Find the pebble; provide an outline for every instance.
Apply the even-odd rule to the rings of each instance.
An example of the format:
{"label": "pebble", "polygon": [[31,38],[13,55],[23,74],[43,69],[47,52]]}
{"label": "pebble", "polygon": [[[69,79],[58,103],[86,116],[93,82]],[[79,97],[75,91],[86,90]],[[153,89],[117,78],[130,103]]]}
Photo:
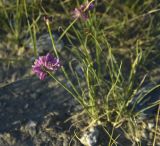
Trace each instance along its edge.
{"label": "pebble", "polygon": [[85,132],[83,135],[80,139],[81,143],[88,146],[96,146],[98,140],[99,132],[97,127],[92,127],[88,130],[90,131]]}

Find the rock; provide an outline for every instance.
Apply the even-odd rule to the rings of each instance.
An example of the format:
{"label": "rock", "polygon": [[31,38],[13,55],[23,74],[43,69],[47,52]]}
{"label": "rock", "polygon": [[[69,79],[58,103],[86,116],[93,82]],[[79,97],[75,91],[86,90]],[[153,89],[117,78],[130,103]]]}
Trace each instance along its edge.
{"label": "rock", "polygon": [[86,146],[96,146],[98,140],[99,132],[97,127],[91,127],[88,131],[84,133],[80,140],[82,144],[84,144]]}
{"label": "rock", "polygon": [[[50,37],[49,33],[45,32],[46,33],[38,34],[37,35],[37,39],[36,43],[37,53],[40,55],[42,55],[52,51],[54,51],[53,48],[52,42]],[[55,44],[56,49],[60,51],[64,46],[64,44],[62,40],[59,42],[58,41],[58,35],[56,33],[52,32],[53,39]],[[26,42],[29,42],[29,45],[27,47],[33,50],[34,48],[33,43],[31,39],[30,39]]]}

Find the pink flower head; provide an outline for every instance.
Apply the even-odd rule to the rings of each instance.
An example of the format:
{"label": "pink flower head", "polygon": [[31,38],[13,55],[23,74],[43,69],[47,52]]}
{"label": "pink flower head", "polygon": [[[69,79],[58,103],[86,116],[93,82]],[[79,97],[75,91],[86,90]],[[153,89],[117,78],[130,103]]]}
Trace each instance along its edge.
{"label": "pink flower head", "polygon": [[60,64],[59,59],[55,58],[49,53],[48,54],[44,56],[40,56],[39,58],[35,60],[34,65],[32,65],[32,71],[41,79],[39,80],[44,80],[47,75],[47,72],[45,71],[56,71],[60,66]]}
{"label": "pink flower head", "polygon": [[93,3],[87,3],[80,5],[80,7],[79,8],[75,8],[73,12],[72,10],[72,14],[73,18],[77,19],[80,18],[83,20],[87,20],[88,18],[88,11],[92,9],[93,9],[94,5]]}

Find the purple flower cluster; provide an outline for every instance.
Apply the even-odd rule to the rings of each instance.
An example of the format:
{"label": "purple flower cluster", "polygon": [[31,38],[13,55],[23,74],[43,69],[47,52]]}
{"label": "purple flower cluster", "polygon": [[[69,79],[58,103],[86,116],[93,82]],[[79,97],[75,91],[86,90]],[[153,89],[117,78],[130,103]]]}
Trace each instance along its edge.
{"label": "purple flower cluster", "polygon": [[56,71],[59,67],[60,69],[60,63],[59,59],[55,58],[49,53],[48,54],[44,56],[40,56],[39,58],[35,60],[34,65],[32,65],[32,71],[38,76],[40,80],[44,80],[47,75],[47,72],[45,71]]}
{"label": "purple flower cluster", "polygon": [[72,10],[72,14],[73,18],[77,19],[80,18],[83,20],[87,20],[88,18],[88,11],[94,8],[94,4],[92,3],[87,3],[80,5],[80,7],[79,8],[75,8],[73,12]]}

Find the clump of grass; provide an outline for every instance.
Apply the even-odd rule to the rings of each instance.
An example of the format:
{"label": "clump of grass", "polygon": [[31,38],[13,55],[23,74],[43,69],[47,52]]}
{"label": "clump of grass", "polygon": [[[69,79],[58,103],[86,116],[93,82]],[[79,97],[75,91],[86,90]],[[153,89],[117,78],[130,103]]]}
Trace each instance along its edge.
{"label": "clump of grass", "polygon": [[[70,92],[81,105],[90,118],[91,123],[94,125],[98,124],[103,125],[110,123],[116,128],[121,127],[129,138],[134,142],[139,142],[142,136],[136,129],[137,125],[140,121],[138,120],[141,115],[144,111],[148,109],[156,106],[159,104],[159,100],[151,105],[137,112],[134,111],[134,107],[146,96],[139,95],[137,99],[138,102],[135,102],[132,108],[128,108],[133,99],[139,91],[141,87],[146,79],[146,74],[142,74],[138,79],[137,77],[142,67],[150,51],[142,49],[142,42],[140,36],[136,37],[137,40],[131,41],[132,49],[128,48],[123,48],[126,54],[122,54],[121,49],[115,48],[117,49],[112,48],[112,38],[108,37],[116,37],[117,40],[126,27],[130,27],[130,25],[134,24],[137,19],[145,17],[145,15],[149,15],[160,10],[157,9],[149,10],[143,14],[135,14],[138,13],[142,13],[143,11],[138,11],[138,6],[127,3],[123,5],[126,7],[128,5],[132,7],[128,14],[130,18],[121,18],[125,20],[117,20],[108,26],[103,26],[103,20],[96,15],[96,11],[90,12],[89,19],[85,20],[74,19],[62,34],[59,39],[60,40],[65,36],[72,45],[72,48],[67,48],[74,57],[73,60],[69,61],[69,70],[63,67],[62,70],[67,80],[69,80],[70,86]],[[59,56],[55,48],[54,41],[52,38],[54,51],[56,56]],[[79,47],[72,41],[74,38],[78,41],[80,45]],[[51,30],[49,23],[47,23],[49,34]],[[75,64],[80,67],[77,70],[74,68]],[[109,14],[109,8],[112,9],[113,5],[106,9]],[[152,27],[152,22],[150,22],[149,27]],[[149,33],[143,37],[149,37]],[[101,17],[107,17],[108,13],[103,16]],[[146,95],[152,92],[149,90]],[[152,1],[147,1],[149,5]],[[127,57],[128,63],[125,63]],[[159,85],[153,88],[159,88]],[[73,32],[69,34],[69,30]],[[106,32],[111,29],[109,33]],[[122,59],[121,53],[124,57]],[[66,86],[65,89],[69,90]],[[144,3],[139,6],[143,5],[144,7]],[[146,30],[148,27],[146,25]],[[121,41],[121,39],[117,41]],[[55,79],[55,77],[51,76]]]}
{"label": "clump of grass", "polygon": [[[145,97],[148,94],[159,87],[159,85],[147,90],[145,95],[139,93],[142,86],[145,82],[150,81],[150,77],[147,76],[150,69],[146,67],[150,64],[151,59],[155,64],[160,53],[156,45],[158,35],[155,35],[156,31],[159,32],[159,23],[155,21],[160,15],[158,14],[160,3],[149,0],[143,2],[139,0],[135,1],[110,1],[94,2],[95,8],[91,11],[87,11],[86,19],[82,19],[80,18],[86,14],[79,1],[76,1],[78,7],[75,11],[81,13],[75,19],[71,18],[72,19],[70,23],[61,34],[58,41],[64,38],[69,42],[70,46],[65,46],[70,55],[70,60],[67,60],[67,67],[61,65],[61,70],[69,85],[65,85],[59,81],[55,75],[48,71],[46,72],[63,87],[82,105],[83,109],[90,119],[89,123],[93,124],[89,126],[100,125],[105,126],[110,123],[115,128],[120,127],[124,132],[128,138],[137,143],[141,140],[142,136],[139,132],[143,126],[143,120],[139,120],[143,112],[160,104],[160,99],[150,105],[138,111],[133,110]],[[52,16],[52,12],[43,7],[40,2],[41,9],[38,10],[37,19],[33,18],[33,20],[29,22],[30,14],[30,9],[25,0],[23,0],[22,4],[17,0],[15,11],[16,9],[15,22],[15,26],[8,24],[16,39],[18,41],[21,30],[21,25],[22,17],[26,17],[27,29],[31,36],[34,47],[34,55],[37,56],[36,39],[36,33],[39,27],[38,21],[43,15]],[[49,19],[46,19],[46,27],[51,38],[53,46],[53,53],[56,57],[61,59],[61,53],[56,48],[53,36],[51,32],[52,28]],[[63,9],[62,11],[66,12],[66,16],[70,19],[70,11],[68,8],[75,10],[70,1],[60,3]],[[10,20],[8,11],[3,4],[6,20]],[[110,133],[111,136],[110,145],[115,141],[112,138],[113,133]],[[37,8],[34,7],[30,7],[33,11]],[[134,98],[139,95],[133,104]],[[156,55],[157,56],[153,59],[152,55]],[[90,1],[88,4],[92,3],[94,1]],[[155,138],[153,144],[155,146]],[[151,68],[154,68],[151,63]]]}

